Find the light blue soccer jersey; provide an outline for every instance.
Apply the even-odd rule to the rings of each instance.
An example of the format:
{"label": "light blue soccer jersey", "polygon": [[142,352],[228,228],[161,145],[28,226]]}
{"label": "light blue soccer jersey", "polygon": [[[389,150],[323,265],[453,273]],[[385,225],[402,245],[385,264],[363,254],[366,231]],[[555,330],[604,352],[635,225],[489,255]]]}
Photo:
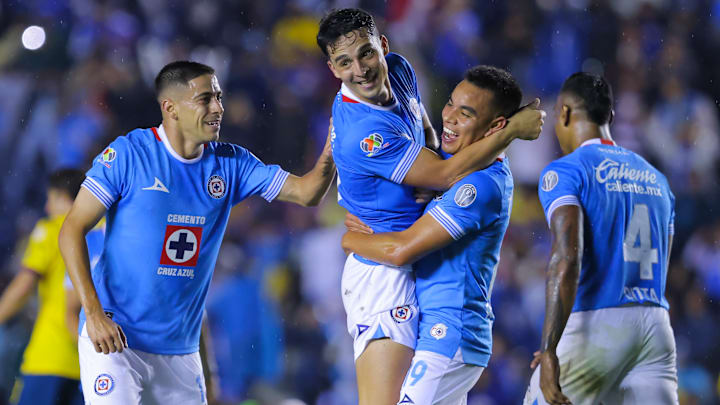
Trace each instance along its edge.
{"label": "light blue soccer jersey", "polygon": [[492,326],[494,319],[490,298],[502,241],[509,222],[513,190],[513,180],[507,161],[496,162],[489,167],[466,176],[441,196],[428,204],[426,212],[440,223],[455,241],[446,247],[430,254],[415,264],[417,297],[420,310],[420,321],[417,350],[428,350],[452,358],[460,348],[464,363],[486,367],[492,351]]}
{"label": "light blue soccer jersey", "polygon": [[597,138],[587,141],[571,153],[549,164],[543,171],[539,185],[539,196],[549,223],[554,210],[563,205],[579,205],[584,211],[584,247],[578,289],[573,312],[620,306],[633,303],[656,305],[669,308],[664,295],[666,283],[668,252],[668,238],[674,231],[674,197],[664,176],[640,156],[611,142]]}
{"label": "light blue soccer jersey", "polygon": [[332,110],[334,133],[332,137],[333,156],[337,167],[339,203],[371,227],[376,232],[401,231],[409,227],[422,213],[424,206],[415,202],[412,187],[401,184],[425,143],[422,121],[422,106],[414,71],[408,62],[399,55],[391,53],[386,56],[395,104],[383,107],[367,103],[359,99],[344,84],[336,96]]}
{"label": "light blue soccer jersey", "polygon": [[96,158],[83,185],[108,208],[104,252],[91,274],[102,306],[123,329],[127,337],[129,347],[156,354],[186,354],[198,351],[201,322],[207,291],[232,206],[249,196],[258,194],[270,202],[278,195],[288,174],[277,166],[267,166],[245,149],[236,145],[213,142],[206,144],[201,155],[191,160],[183,159],[171,148],[162,126],[156,129],[137,129],[117,139]]}

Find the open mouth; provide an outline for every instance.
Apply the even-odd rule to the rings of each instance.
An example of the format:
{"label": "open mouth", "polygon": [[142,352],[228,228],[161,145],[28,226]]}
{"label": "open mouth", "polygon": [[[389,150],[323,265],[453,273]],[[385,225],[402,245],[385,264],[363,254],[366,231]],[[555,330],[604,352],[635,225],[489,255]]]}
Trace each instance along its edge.
{"label": "open mouth", "polygon": [[361,81],[355,81],[355,83],[364,89],[369,89],[373,87],[374,87],[375,83],[376,75],[372,75]]}
{"label": "open mouth", "polygon": [[208,121],[205,122],[205,124],[217,129],[219,129],[221,120],[219,118],[218,120]]}
{"label": "open mouth", "polygon": [[444,142],[452,142],[456,140],[458,138],[459,134],[453,131],[446,127],[443,127],[442,140]]}

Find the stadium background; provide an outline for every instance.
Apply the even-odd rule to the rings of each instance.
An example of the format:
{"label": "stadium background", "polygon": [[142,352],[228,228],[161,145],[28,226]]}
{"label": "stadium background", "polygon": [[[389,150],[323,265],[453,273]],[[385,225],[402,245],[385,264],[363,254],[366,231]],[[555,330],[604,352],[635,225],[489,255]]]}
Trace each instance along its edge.
{"label": "stadium background", "polygon": [[[549,114],[541,140],[514,144],[509,153],[517,186],[511,224],[506,236],[492,300],[496,315],[492,361],[470,396],[469,405],[519,404],[529,378],[531,353],[539,346],[544,304],[544,270],[551,243],[535,190],[540,169],[560,155],[552,129],[554,95],[567,76],[580,69],[604,73],[614,87],[616,118],[611,130],[618,143],[647,157],[668,176],[677,198],[677,224],[667,291],[677,343],[681,404],[718,404],[720,360],[720,254],[718,97],[720,80],[720,0],[528,0],[503,2],[460,0],[233,1],[227,0],[22,0],[2,0],[0,8],[0,289],[15,274],[26,237],[43,211],[45,174],[59,167],[87,168],[92,158],[112,139],[134,128],[156,126],[161,119],[151,88],[152,78],[165,63],[177,59],[199,60],[215,67],[226,97],[221,139],[247,147],[264,160],[300,174],[311,167],[325,139],[330,103],[340,84],[332,77],[314,41],[318,20],[329,7],[361,6],[374,14],[392,49],[405,55],[415,66],[426,106],[436,128],[440,128],[440,109],[467,66],[482,63],[508,68],[520,82],[526,101],[538,96]],[[319,209],[309,209],[252,199],[239,205],[232,214],[207,302],[224,403],[237,404],[250,397],[267,404],[349,404],[355,401],[352,352],[339,293],[339,282],[344,256],[339,247],[343,215],[332,192]],[[33,313],[32,309],[0,330],[0,352],[21,346]],[[45,44],[35,52],[22,47],[21,35],[30,24],[45,28]],[[0,380],[7,382],[13,365],[0,364]]]}

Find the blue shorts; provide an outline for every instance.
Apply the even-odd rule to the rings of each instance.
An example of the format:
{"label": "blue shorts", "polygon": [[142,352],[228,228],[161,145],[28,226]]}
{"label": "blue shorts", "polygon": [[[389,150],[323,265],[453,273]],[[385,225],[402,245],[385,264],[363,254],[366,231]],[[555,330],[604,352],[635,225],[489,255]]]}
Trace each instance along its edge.
{"label": "blue shorts", "polygon": [[18,405],[83,405],[84,401],[79,380],[47,375],[22,375],[23,386]]}

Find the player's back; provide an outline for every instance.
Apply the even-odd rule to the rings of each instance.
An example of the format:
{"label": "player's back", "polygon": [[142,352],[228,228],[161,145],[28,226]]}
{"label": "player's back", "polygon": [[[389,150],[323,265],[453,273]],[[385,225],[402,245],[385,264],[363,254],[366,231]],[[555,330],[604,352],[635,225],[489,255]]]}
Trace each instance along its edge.
{"label": "player's back", "polygon": [[338,172],[339,203],[378,232],[406,230],[421,214],[424,206],[415,202],[412,188],[401,184],[405,176],[425,143],[419,94],[414,73],[408,62],[400,56],[392,53],[386,56],[394,103],[388,106],[377,106],[362,101],[343,85],[333,104],[333,154]]}
{"label": "player's back", "polygon": [[491,330],[494,317],[490,302],[493,282],[496,272],[502,240],[509,223],[513,191],[513,179],[507,161],[495,163],[486,169],[470,174],[461,180],[439,198],[432,201],[426,209],[455,239],[451,244],[421,259],[416,265],[416,290],[421,313],[421,330],[417,350],[446,351],[442,354],[452,358],[459,346],[462,350],[463,359],[467,363],[486,367],[492,348]]}
{"label": "player's back", "polygon": [[566,156],[551,163],[543,172],[539,193],[548,221],[556,207],[568,204],[581,205],[584,215],[584,249],[577,295],[573,311],[580,311],[634,304],[656,305],[669,308],[664,296],[666,282],[669,235],[673,234],[674,210],[674,197],[664,176],[640,156],[609,141],[593,139]]}

